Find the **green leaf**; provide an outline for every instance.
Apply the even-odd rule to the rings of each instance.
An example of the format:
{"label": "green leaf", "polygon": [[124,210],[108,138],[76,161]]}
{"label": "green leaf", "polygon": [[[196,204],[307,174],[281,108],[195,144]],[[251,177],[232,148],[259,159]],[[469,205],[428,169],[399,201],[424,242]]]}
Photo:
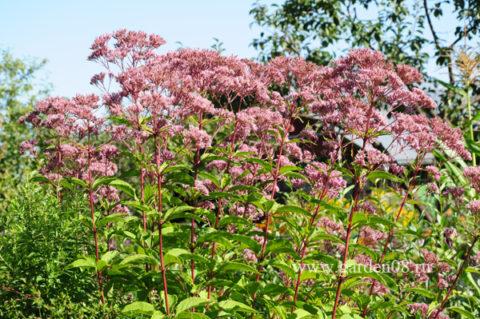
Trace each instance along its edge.
{"label": "green leaf", "polygon": [[164,265],[166,266],[171,264],[175,264],[182,265],[182,260],[178,257],[174,255],[172,255],[168,253],[167,252],[164,256]]}
{"label": "green leaf", "polygon": [[319,240],[330,240],[330,241],[339,243],[344,244],[344,241],[340,238],[337,236],[336,236],[321,232],[322,233],[317,233],[313,235],[312,241]]}
{"label": "green leaf", "polygon": [[97,228],[100,228],[111,222],[118,222],[123,221],[125,220],[125,216],[129,216],[128,215],[122,214],[114,214],[102,218],[96,221],[96,224]]}
{"label": "green leaf", "polygon": [[200,171],[199,170],[198,175],[203,177],[206,179],[207,179],[213,183],[216,187],[220,189],[221,188],[219,182],[219,178],[213,174],[205,171]]}
{"label": "green leaf", "polygon": [[67,177],[68,181],[72,183],[80,186],[85,189],[88,189],[88,184],[84,181],[77,178],[71,177]]}
{"label": "green leaf", "polygon": [[271,172],[273,167],[272,166],[269,162],[256,158],[246,158],[245,161],[261,165],[267,172]]}
{"label": "green leaf", "polygon": [[247,220],[243,218],[237,216],[231,215],[226,215],[228,216],[221,218],[218,224],[218,227],[220,227],[224,225],[233,224],[238,224],[249,225],[252,223]]}
{"label": "green leaf", "polygon": [[247,236],[239,234],[232,234],[228,237],[231,238],[233,240],[237,241],[245,245],[251,250],[258,253],[258,252],[260,249],[261,245],[254,239],[249,236]]}
{"label": "green leaf", "polygon": [[176,307],[176,311],[177,315],[180,314],[185,311],[199,306],[208,303],[209,300],[204,298],[198,297],[190,297],[186,299],[185,299],[178,303]]}
{"label": "green leaf", "polygon": [[68,264],[67,268],[80,268],[84,267],[89,268],[87,267],[96,268],[96,260],[93,258],[86,257],[86,258],[79,259],[73,262],[69,265]]}
{"label": "green leaf", "polygon": [[164,319],[165,317],[165,316],[162,312],[158,311],[154,311],[153,315],[149,318],[152,319]]}
{"label": "green leaf", "polygon": [[353,250],[357,250],[365,255],[369,256],[370,257],[374,260],[377,260],[378,258],[378,253],[370,249],[369,247],[363,246],[359,244],[351,244],[351,247],[355,249]]}
{"label": "green leaf", "polygon": [[149,303],[141,301],[131,303],[123,308],[122,313],[129,314],[127,313],[134,314],[138,314],[151,315],[153,314],[155,309],[153,305]]}
{"label": "green leaf", "polygon": [[[193,254],[189,252],[188,252],[180,255],[181,258],[185,260],[193,260],[196,262],[202,263],[206,265],[211,269],[212,259],[208,259],[198,254]],[[169,253],[164,256],[166,256],[170,254],[170,250]]]}
{"label": "green leaf", "polygon": [[269,264],[273,267],[277,268],[283,271],[288,275],[290,279],[296,279],[296,272],[288,265],[283,262],[272,260]]}
{"label": "green leaf", "polygon": [[128,195],[133,198],[136,198],[135,189],[128,183],[122,180],[118,179],[115,179],[111,181],[110,180],[109,185],[116,188],[117,189],[122,191]]}
{"label": "green leaf", "polygon": [[223,231],[214,231],[207,233],[203,234],[198,237],[197,243],[212,242],[220,243],[221,244],[227,247],[231,247],[234,245],[226,238],[231,238],[231,234],[227,232]]}
{"label": "green leaf", "polygon": [[109,251],[102,255],[101,260],[105,261],[107,264],[111,264],[110,263],[115,257],[119,255],[119,252],[117,251]]}
{"label": "green leaf", "polygon": [[143,204],[138,201],[122,201],[121,204],[123,205],[132,207],[138,209],[138,211],[143,212],[149,212],[154,210],[150,207]]}
{"label": "green leaf", "polygon": [[367,178],[374,183],[379,179],[392,180],[390,181],[399,182],[404,182],[402,179],[392,174],[388,173],[384,171],[374,171],[367,175]]}
{"label": "green leaf", "polygon": [[123,124],[128,126],[131,127],[132,125],[125,117],[117,116],[111,116],[106,118],[114,123],[119,124]]}
{"label": "green leaf", "polygon": [[469,272],[473,273],[480,274],[480,269],[478,269],[474,267],[467,267],[465,270],[465,272]]}
{"label": "green leaf", "polygon": [[312,260],[319,261],[331,266],[334,269],[332,270],[336,270],[338,266],[339,262],[340,261],[336,258],[332,256],[326,254],[322,252],[318,252],[311,255],[307,255],[307,259],[305,260]]}
{"label": "green leaf", "polygon": [[49,179],[46,177],[42,175],[36,175],[30,179],[30,181],[35,182],[40,182],[53,185],[53,182]]}
{"label": "green leaf", "polygon": [[292,241],[284,239],[275,239],[277,240],[272,240],[267,242],[265,250],[265,254],[274,253],[278,254],[279,253],[287,253],[293,256],[297,255],[294,248],[293,249]]}
{"label": "green leaf", "polygon": [[466,91],[458,87],[452,85],[448,83],[438,79],[435,79],[435,81],[436,81],[443,86],[448,89],[454,92],[455,93],[465,96],[469,95],[468,94]]}
{"label": "green leaf", "polygon": [[420,288],[407,288],[407,291],[410,291],[416,294],[419,294],[430,299],[435,299],[436,297],[435,293],[432,292],[426,289]]}
{"label": "green leaf", "polygon": [[307,182],[309,182],[308,178],[301,174],[296,172],[288,172],[283,175],[287,177],[294,179],[293,178],[301,179]]}
{"label": "green leaf", "polygon": [[362,223],[367,221],[368,219],[367,215],[359,211],[355,211],[352,219],[352,223],[353,225],[362,224]]}
{"label": "green leaf", "polygon": [[470,126],[472,123],[477,121],[480,120],[480,112],[477,111],[476,115],[475,115],[473,119],[472,117],[472,120],[467,122],[465,125],[466,126]]}
{"label": "green leaf", "polygon": [[108,176],[104,176],[99,178],[98,178],[93,182],[92,186],[93,190],[102,185],[107,185],[112,181],[116,179],[115,177]]}
{"label": "green leaf", "polygon": [[235,262],[229,262],[220,266],[217,271],[219,271],[217,272],[230,270],[239,271],[243,271],[255,273],[259,273],[258,272],[254,267],[244,264]]}
{"label": "green leaf", "polygon": [[[466,135],[464,138],[465,140],[466,148],[471,152],[477,154],[475,155],[480,155],[480,144],[479,144],[471,139],[470,137]],[[477,113],[480,114],[480,112]]]}
{"label": "green leaf", "polygon": [[450,161],[445,161],[444,163],[445,165],[452,175],[454,175],[461,183],[465,185],[469,183],[467,181],[463,174],[462,170]]}
{"label": "green leaf", "polygon": [[150,256],[142,254],[135,254],[137,255],[132,255],[127,257],[120,262],[120,265],[137,264],[146,264],[146,263],[158,266],[158,261],[154,258]]}
{"label": "green leaf", "polygon": [[374,215],[369,215],[368,218],[368,223],[369,225],[373,225],[382,224],[390,228],[392,228],[396,227],[396,223],[392,221],[390,221],[382,217]]}
{"label": "green leaf", "polygon": [[181,218],[185,216],[181,215],[181,214],[185,212],[190,212],[195,210],[197,208],[188,205],[185,205],[181,206],[173,207],[167,210],[164,217],[164,220],[174,219],[177,218]]}
{"label": "green leaf", "polygon": [[392,290],[396,290],[396,284],[394,280],[393,280],[387,275],[383,273],[372,270],[365,266],[361,265],[354,265],[350,268],[353,268],[353,270],[347,269],[348,276],[349,278],[356,277],[368,277],[374,279],[378,281],[387,287]]}
{"label": "green leaf", "polygon": [[188,166],[184,165],[173,165],[175,166],[170,166],[166,168],[163,170],[163,174],[165,174],[176,171],[185,171],[189,172],[190,170],[190,168]]}
{"label": "green leaf", "polygon": [[231,184],[231,175],[227,174],[225,175],[224,175],[221,181],[220,189],[225,189],[226,187],[227,186]]}
{"label": "green leaf", "polygon": [[104,269],[108,266],[107,262],[103,260],[99,260],[97,263],[96,267],[98,271],[102,271]]}
{"label": "green leaf", "polygon": [[475,319],[475,317],[472,313],[468,311],[463,308],[457,307],[449,307],[448,310],[451,310],[460,314],[461,316],[462,314],[462,318],[466,318]]}
{"label": "green leaf", "polygon": [[245,304],[234,300],[228,299],[230,300],[226,300],[218,302],[219,307],[225,310],[234,310],[243,312],[256,313],[256,310]]}
{"label": "green leaf", "polygon": [[193,312],[189,312],[185,313],[185,312],[176,316],[175,319],[211,319],[210,317],[204,314],[200,313]]}
{"label": "green leaf", "polygon": [[289,205],[285,205],[277,208],[275,212],[279,213],[286,212],[292,213],[296,213],[303,216],[311,216],[310,212],[307,210],[303,208],[297,206]]}
{"label": "green leaf", "polygon": [[288,165],[280,168],[279,173],[281,175],[285,173],[291,172],[302,171],[302,169],[296,166],[288,166]]}

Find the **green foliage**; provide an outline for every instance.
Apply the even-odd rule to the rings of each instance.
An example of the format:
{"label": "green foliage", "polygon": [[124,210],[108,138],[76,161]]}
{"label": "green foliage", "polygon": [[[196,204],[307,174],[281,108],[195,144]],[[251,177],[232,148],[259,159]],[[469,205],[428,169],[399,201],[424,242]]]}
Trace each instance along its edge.
{"label": "green foliage", "polygon": [[57,198],[46,192],[40,186],[33,184],[24,184],[18,188],[15,199],[10,201],[4,213],[0,214],[0,318],[58,318],[86,316],[91,312],[106,312],[110,310],[99,308],[96,299],[91,297],[96,285],[87,273],[71,269],[68,265],[87,252],[91,253],[89,234],[79,221],[83,209],[76,198],[70,198],[68,206],[58,204]]}
{"label": "green foliage", "polygon": [[27,157],[23,157],[19,154],[21,142],[34,138],[33,130],[27,126],[18,123],[19,118],[31,111],[33,106],[37,100],[46,94],[47,89],[38,89],[43,86],[34,83],[38,73],[46,63],[44,60],[40,61],[33,61],[23,60],[13,57],[9,52],[0,50],[0,190],[0,210],[4,207],[4,203],[15,194],[14,190],[17,184],[25,178],[35,167],[34,163]]}
{"label": "green foliage", "polygon": [[[368,47],[385,53],[393,62],[410,64],[424,71],[427,61],[432,57],[429,53],[428,43],[434,45],[434,56],[438,65],[445,66],[452,61],[451,50],[464,36],[464,24],[467,29],[466,33],[469,40],[477,39],[480,20],[479,15],[480,7],[478,1],[461,1],[457,0],[441,1],[423,1],[334,0],[286,0],[276,4],[267,4],[262,1],[256,1],[250,12],[254,19],[254,23],[261,27],[260,37],[253,41],[253,47],[260,51],[260,60],[267,61],[274,56],[285,55],[302,56],[316,63],[325,64],[342,51],[354,47]],[[447,21],[446,11],[453,12],[458,20],[447,22],[453,24],[450,29],[454,31],[454,39],[450,44],[436,28]],[[430,27],[429,18],[432,23],[433,32]]]}

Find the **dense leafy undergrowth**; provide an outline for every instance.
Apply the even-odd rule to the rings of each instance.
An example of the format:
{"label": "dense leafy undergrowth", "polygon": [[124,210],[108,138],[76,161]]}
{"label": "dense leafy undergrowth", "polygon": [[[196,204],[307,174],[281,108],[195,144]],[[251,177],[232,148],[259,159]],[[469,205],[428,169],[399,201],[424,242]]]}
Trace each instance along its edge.
{"label": "dense leafy undergrowth", "polygon": [[71,98],[47,98],[19,121],[37,130],[38,139],[22,142],[22,152],[35,158],[41,169],[11,202],[0,218],[0,275],[2,279],[0,314],[4,317],[55,317],[240,318],[418,318],[479,317],[480,291],[476,266],[480,259],[477,247],[480,180],[480,169],[466,165],[472,157],[464,145],[462,132],[434,116],[436,103],[417,87],[423,76],[410,66],[390,64],[380,52],[359,49],[327,66],[317,66],[299,58],[277,57],[265,65],[205,50],[181,50],[160,55],[156,50],[165,42],[159,36],[122,30],[96,39],[90,58],[105,67],[106,72],[94,76],[91,81],[105,92],[101,98],[94,95]]}

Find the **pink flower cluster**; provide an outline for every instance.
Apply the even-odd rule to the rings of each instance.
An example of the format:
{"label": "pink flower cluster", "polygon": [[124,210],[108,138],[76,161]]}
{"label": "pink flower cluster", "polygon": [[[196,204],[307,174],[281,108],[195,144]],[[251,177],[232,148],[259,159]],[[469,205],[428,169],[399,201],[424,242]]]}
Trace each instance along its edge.
{"label": "pink flower cluster", "polygon": [[[429,304],[421,303],[413,303],[415,304],[410,304],[406,305],[412,310],[413,315],[417,314],[417,312],[424,316],[423,317],[423,318],[427,318],[428,311],[430,306]],[[428,318],[449,319],[450,317],[442,313],[438,313],[438,309],[434,309]]]}

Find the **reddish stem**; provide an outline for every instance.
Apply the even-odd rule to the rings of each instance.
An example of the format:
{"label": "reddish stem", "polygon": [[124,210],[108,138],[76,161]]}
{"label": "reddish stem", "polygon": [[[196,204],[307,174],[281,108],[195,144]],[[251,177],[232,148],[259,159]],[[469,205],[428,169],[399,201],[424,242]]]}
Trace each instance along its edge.
{"label": "reddish stem", "polygon": [[[234,127],[234,131],[232,139],[230,146],[230,151],[227,164],[226,171],[228,175],[231,165],[231,160],[235,143],[237,133],[238,125],[238,119],[236,118]],[[219,218],[220,214],[222,211],[222,198],[220,198],[218,202],[218,206],[217,211],[215,223],[215,229],[219,228],[218,227]],[[214,241],[212,245],[211,259],[213,260],[215,255],[216,242]],[[207,298],[210,299],[212,287],[213,286],[209,285],[208,290],[208,294]],[[213,269],[210,273],[210,280],[212,280],[213,276]],[[239,112],[241,105],[242,101],[241,99],[239,106]],[[209,307],[209,305],[208,304],[207,307],[207,311]]]}
{"label": "reddish stem", "polygon": [[[91,146],[90,135],[88,135],[88,148],[87,152],[88,162],[88,171],[89,193],[89,198],[90,206],[92,221],[94,237],[95,244],[96,260],[98,265],[99,259],[99,251],[98,246],[97,231],[95,223],[94,206],[93,196],[92,181],[92,176],[90,168],[91,164],[91,160],[90,147]],[[103,285],[99,270],[97,268],[97,277],[99,284],[100,291],[103,305],[105,303],[105,299],[103,289]]]}
{"label": "reddish stem", "polygon": [[[61,176],[61,166],[62,160],[61,143],[61,137],[58,137],[58,147],[57,145],[58,151],[58,171],[57,171],[59,176]],[[61,196],[60,185],[57,185],[57,199],[60,204],[61,202]]]}
{"label": "reddish stem", "polygon": [[[287,137],[289,132],[290,124],[292,117],[290,116],[285,127],[285,131],[283,135],[280,147],[276,165],[272,187],[272,192],[270,197],[270,201],[274,199],[275,191],[277,184],[279,174],[280,166],[280,161],[283,151],[285,145],[285,141]],[[267,210],[265,229],[263,239],[263,243],[261,248],[261,252],[259,262],[262,262],[264,258],[265,250],[268,238],[268,231],[270,223],[271,216],[271,212]],[[261,263],[258,269],[258,273],[255,282],[259,281],[263,267]],[[254,300],[256,297],[256,291],[253,296]],[[251,318],[253,319],[255,313],[252,313]]]}
{"label": "reddish stem", "polygon": [[[145,173],[143,169],[144,168],[140,168],[140,184],[141,188],[140,191],[142,205],[144,202],[144,185]],[[147,212],[143,211],[143,228],[146,233],[147,230],[146,217],[146,213]]]}
{"label": "reddish stem", "polygon": [[[140,187],[141,187],[140,191],[141,199],[141,203],[144,204],[144,187],[145,173],[143,169],[143,167],[141,167],[140,170]],[[142,211],[143,223],[143,229],[145,233],[147,231],[146,216],[146,212],[144,211]],[[145,264],[145,268],[148,273],[149,270],[149,265],[147,264]],[[139,153],[142,154],[142,147],[143,146],[139,145]],[[144,248],[148,247],[147,246],[145,240],[144,243]]]}
{"label": "reddish stem", "polygon": [[[168,316],[170,314],[168,302],[168,293],[166,277],[166,273],[164,264],[163,251],[162,225],[162,219],[161,221],[162,211],[162,192],[161,188],[162,182],[161,177],[161,173],[157,172],[158,199],[158,207],[159,219],[158,223],[159,241],[160,257],[162,277],[163,283],[166,312]],[[160,160],[158,147],[157,140],[157,133],[154,137],[155,151],[155,155],[157,167],[158,170],[160,167]]]}
{"label": "reddish stem", "polygon": [[[415,179],[426,155],[422,155],[418,165],[416,167],[411,181],[409,184],[408,188],[399,208],[398,212],[395,219],[395,223],[397,223],[408,198],[410,192],[415,183]],[[386,241],[379,262],[380,267],[383,263],[383,262],[387,249],[393,237],[395,228],[392,228]],[[376,283],[374,279],[372,285],[369,291],[369,296],[372,296]],[[368,310],[368,305],[366,305],[361,315],[365,317]]]}
{"label": "reddish stem", "polygon": [[[220,199],[218,203],[218,207],[215,224],[215,229],[219,228],[218,227],[219,218],[220,212],[222,209],[222,199]],[[212,261],[214,260],[216,243],[215,240],[212,244],[212,248],[211,257]],[[210,299],[212,287],[213,286],[209,285],[208,290],[208,294],[207,299]],[[212,280],[213,276],[213,270],[211,270],[210,273],[210,280]],[[209,305],[208,304],[207,307],[207,311],[209,307]]]}
{"label": "reddish stem", "polygon": [[[196,155],[194,163],[194,185],[198,175],[198,168],[200,153],[200,149],[197,149]],[[195,221],[192,217],[191,222],[191,234],[190,238],[191,240],[191,246],[190,248],[192,255],[194,251],[194,235],[195,225]],[[195,282],[195,263],[193,259],[191,261],[191,272],[192,284],[196,283]],[[199,129],[202,130],[203,124],[203,113],[200,113],[199,120]],[[194,311],[194,308],[191,310]]]}
{"label": "reddish stem", "polygon": [[459,270],[444,299],[438,311],[433,319],[436,319],[440,313],[444,308],[447,301],[451,293],[455,287],[458,280],[463,271],[463,269],[467,263],[470,255],[480,235],[476,235],[471,245],[463,262]]}
{"label": "reddish stem", "polygon": [[[303,246],[302,251],[301,260],[299,272],[296,283],[295,290],[294,298],[293,302],[295,303],[297,299],[299,289],[300,285],[300,281],[303,268],[304,260],[308,243],[308,238],[306,234],[301,245]],[[311,228],[314,224],[319,212],[320,206],[318,203],[314,214],[311,219],[310,224]],[[322,193],[319,200],[323,200],[324,196],[326,195],[327,187],[329,179],[329,176],[327,176],[325,183],[323,187]],[[292,306],[291,313],[293,313],[295,309],[295,306]]]}
{"label": "reddish stem", "polygon": [[349,215],[347,231],[345,245],[345,250],[340,275],[338,282],[335,300],[332,316],[332,319],[336,319],[336,313],[339,301],[340,294],[342,285],[345,277],[344,275],[345,267],[348,257],[349,242],[351,234],[353,227],[352,223],[354,214],[356,210],[360,191],[360,178],[357,178],[356,182],[355,191],[354,203],[353,203],[351,211]]}

